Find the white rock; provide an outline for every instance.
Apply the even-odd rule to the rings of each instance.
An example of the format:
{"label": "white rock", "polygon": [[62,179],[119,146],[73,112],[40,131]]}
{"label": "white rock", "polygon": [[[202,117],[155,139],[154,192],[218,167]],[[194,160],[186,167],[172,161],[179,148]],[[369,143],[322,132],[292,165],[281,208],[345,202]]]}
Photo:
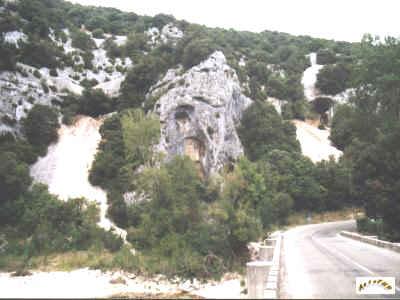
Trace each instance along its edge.
{"label": "white rock", "polygon": [[18,49],[18,42],[21,41],[26,42],[28,38],[27,37],[23,32],[19,31],[13,31],[9,32],[3,33],[3,37],[5,42],[15,45]]}
{"label": "white rock", "polygon": [[224,54],[218,50],[206,60],[198,65],[193,67],[182,75],[178,75],[179,70],[170,70],[162,80],[156,84],[149,96],[161,95],[155,106],[155,111],[159,114],[162,125],[160,142],[158,146],[158,150],[167,154],[167,160],[177,155],[188,155],[198,162],[200,167],[206,176],[217,172],[224,165],[234,160],[243,154],[243,149],[235,128],[240,120],[243,111],[252,101],[241,93],[240,83],[234,70],[228,66]]}

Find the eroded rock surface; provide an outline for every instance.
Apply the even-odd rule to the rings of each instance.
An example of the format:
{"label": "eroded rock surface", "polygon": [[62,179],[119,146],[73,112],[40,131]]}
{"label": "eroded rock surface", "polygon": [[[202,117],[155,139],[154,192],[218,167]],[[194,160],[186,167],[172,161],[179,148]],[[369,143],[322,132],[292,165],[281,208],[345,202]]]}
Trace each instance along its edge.
{"label": "eroded rock surface", "polygon": [[224,54],[218,51],[212,54],[208,59],[179,76],[181,69],[170,70],[165,76],[152,90],[148,97],[148,101],[155,97],[159,97],[155,104],[155,112],[159,114],[161,125],[161,140],[157,147],[159,151],[166,153],[167,160],[177,155],[187,155],[198,164],[202,175],[207,176],[220,170],[222,166],[233,161],[243,153],[243,149],[235,128],[239,121],[244,110],[252,101],[242,94],[238,78],[234,70],[228,66]]}

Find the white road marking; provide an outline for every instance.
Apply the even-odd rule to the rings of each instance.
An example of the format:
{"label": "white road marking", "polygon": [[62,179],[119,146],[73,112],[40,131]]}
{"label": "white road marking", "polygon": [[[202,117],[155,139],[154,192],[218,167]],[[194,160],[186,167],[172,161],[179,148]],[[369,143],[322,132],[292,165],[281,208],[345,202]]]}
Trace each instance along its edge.
{"label": "white road marking", "polygon": [[[331,248],[329,248],[319,241],[313,237],[311,235],[312,240],[329,252],[340,256],[350,262],[354,265],[356,266],[360,269],[371,275],[375,276],[379,276],[380,275],[372,271],[366,267],[358,263],[352,259],[342,253],[338,251],[336,251]],[[395,288],[397,292],[400,292],[400,288],[398,287]]]}

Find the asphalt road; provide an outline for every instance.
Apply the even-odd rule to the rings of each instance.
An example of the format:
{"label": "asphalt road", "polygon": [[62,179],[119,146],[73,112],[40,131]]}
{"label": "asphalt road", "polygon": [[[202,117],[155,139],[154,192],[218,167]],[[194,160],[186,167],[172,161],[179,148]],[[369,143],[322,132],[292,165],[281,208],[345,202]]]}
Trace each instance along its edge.
{"label": "asphalt road", "polygon": [[[308,225],[296,227],[285,232],[282,253],[283,265],[280,298],[311,298],[315,299],[324,298],[400,298],[400,253],[356,241],[339,235],[340,230],[355,230],[355,221],[340,221],[327,223]],[[362,276],[387,276],[396,277],[396,295],[377,295],[369,296],[356,294],[355,279]]]}

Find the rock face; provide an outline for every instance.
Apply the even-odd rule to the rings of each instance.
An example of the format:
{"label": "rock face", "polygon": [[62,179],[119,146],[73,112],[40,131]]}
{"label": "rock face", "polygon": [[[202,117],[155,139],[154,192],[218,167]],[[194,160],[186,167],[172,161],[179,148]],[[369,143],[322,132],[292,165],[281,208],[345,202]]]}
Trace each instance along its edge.
{"label": "rock face", "polygon": [[148,96],[148,100],[159,97],[155,105],[155,112],[160,115],[161,129],[161,139],[157,147],[159,151],[166,153],[166,160],[170,159],[177,155],[186,155],[196,162],[202,175],[207,176],[220,170],[222,166],[234,160],[244,152],[235,128],[241,117],[244,110],[252,101],[241,93],[240,83],[234,70],[228,66],[224,54],[218,51],[210,56],[207,60],[192,68],[182,75],[178,75],[180,70],[170,70],[165,76],[151,91]]}

